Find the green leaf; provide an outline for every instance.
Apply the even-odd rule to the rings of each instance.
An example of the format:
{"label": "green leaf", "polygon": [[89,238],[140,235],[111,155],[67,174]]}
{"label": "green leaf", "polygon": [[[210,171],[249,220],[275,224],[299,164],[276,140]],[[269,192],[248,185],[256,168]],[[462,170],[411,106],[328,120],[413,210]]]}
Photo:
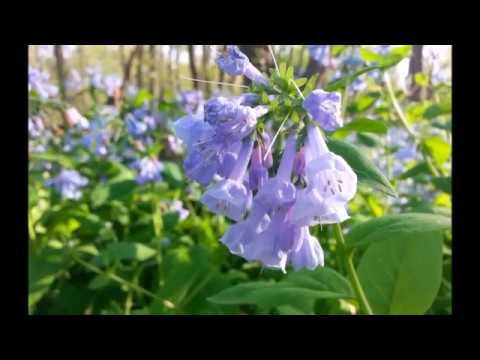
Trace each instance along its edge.
{"label": "green leaf", "polygon": [[451,194],[451,177],[434,177],[432,180],[432,182],[437,189],[446,193]]}
{"label": "green leaf", "polygon": [[423,174],[430,174],[430,169],[428,165],[425,161],[422,161],[417,164],[411,168],[409,169],[398,177],[401,180],[417,176]]}
{"label": "green leaf", "polygon": [[137,94],[136,98],[135,98],[133,103],[134,107],[138,108],[143,106],[145,102],[150,101],[153,97],[147,90],[143,89],[141,89]]}
{"label": "green leaf", "polygon": [[349,233],[345,236],[346,246],[352,247],[369,244],[375,242],[386,240],[393,241],[398,237],[404,237],[417,239],[428,233],[435,232],[439,232],[448,229],[451,225],[451,220],[447,217],[439,215],[423,213],[406,213],[404,214],[397,214],[384,216],[380,218],[376,218],[360,224],[353,226]]}
{"label": "green leaf", "polygon": [[68,168],[73,168],[74,164],[73,160],[69,158],[69,157],[62,154],[52,153],[30,153],[29,156],[30,159],[40,161],[47,161],[56,162],[62,166]]}
{"label": "green leaf", "polygon": [[451,112],[451,103],[449,102],[443,102],[445,103],[436,104],[432,105],[426,109],[423,115],[426,119],[432,119],[436,117],[441,115],[450,114]]}
{"label": "green leaf", "polygon": [[370,66],[359,70],[352,74],[344,76],[328,83],[325,88],[326,91],[334,91],[338,90],[343,89],[347,86],[354,80],[358,77],[366,73],[379,68],[378,66]]}
{"label": "green leaf", "polygon": [[288,80],[292,79],[293,81],[294,75],[294,70],[293,66],[289,66],[286,73],[286,77]]}
{"label": "green leaf", "polygon": [[425,232],[420,235],[413,236],[407,232],[397,233],[392,241],[383,241],[372,244],[367,250],[361,259],[358,271],[359,277],[367,298],[375,314],[409,315],[420,315],[425,313],[431,306],[439,290],[442,277],[442,236],[437,232]]}
{"label": "green leaf", "polygon": [[335,57],[336,57],[342,53],[343,51],[347,49],[347,45],[332,45],[331,50],[332,55]]}
{"label": "green leaf", "polygon": [[382,134],[386,134],[388,130],[387,126],[383,122],[376,120],[372,120],[365,118],[360,118],[352,121],[348,123],[344,126],[336,131],[335,132],[335,136],[341,138],[346,136],[352,132],[362,132]]}
{"label": "green leaf", "polygon": [[333,270],[328,268],[319,268],[314,271],[309,271],[305,270],[289,274],[286,279],[277,283],[273,282],[260,281],[240,284],[224,290],[207,300],[219,304],[250,304],[270,307],[283,306],[292,306],[305,312],[312,313],[315,300],[320,299],[353,298],[353,293],[347,280]]}
{"label": "green leaf", "polygon": [[287,64],[284,62],[283,62],[279,64],[279,72],[281,77],[285,76],[287,68]]}
{"label": "green leaf", "polygon": [[317,73],[311,77],[308,81],[303,90],[303,95],[306,97],[313,91],[316,86],[318,80],[319,74]]}
{"label": "green leaf", "polygon": [[360,57],[366,62],[373,62],[378,61],[381,59],[381,55],[380,55],[373,51],[369,49],[362,47],[359,50]]}
{"label": "green leaf", "polygon": [[308,79],[306,78],[300,78],[295,80],[296,85],[300,88],[301,87],[305,84],[306,84]]}
{"label": "green leaf", "polygon": [[416,74],[415,75],[415,81],[419,86],[424,87],[428,85],[428,79],[426,75],[422,73],[418,73]]}
{"label": "green leaf", "polygon": [[89,282],[88,288],[93,290],[102,288],[107,286],[111,284],[112,281],[111,280],[107,275],[103,274],[98,274],[100,275],[95,276],[90,283]]}
{"label": "green leaf", "polygon": [[100,255],[101,257],[111,261],[122,260],[131,260],[144,261],[156,255],[158,251],[145,245],[140,243],[128,242],[118,242],[116,243],[111,243]]}
{"label": "green leaf", "polygon": [[394,189],[386,177],[382,173],[368,158],[359,148],[345,141],[333,139],[329,139],[327,144],[331,151],[343,157],[352,168],[357,175],[359,182],[361,182],[374,187],[387,194],[392,196],[396,196]]}
{"label": "green leaf", "polygon": [[183,182],[183,174],[181,168],[177,163],[171,162],[164,162],[164,168],[163,172],[162,172],[168,182],[175,186],[177,186]]}
{"label": "green leaf", "polygon": [[444,140],[438,136],[434,136],[425,140],[424,144],[427,150],[430,154],[437,165],[441,166],[450,158],[451,154],[451,145]]}

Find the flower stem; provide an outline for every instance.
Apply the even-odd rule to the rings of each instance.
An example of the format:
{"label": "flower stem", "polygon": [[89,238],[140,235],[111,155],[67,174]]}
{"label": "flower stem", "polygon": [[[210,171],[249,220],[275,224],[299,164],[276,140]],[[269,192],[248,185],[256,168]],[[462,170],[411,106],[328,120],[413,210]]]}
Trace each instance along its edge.
{"label": "flower stem", "polygon": [[386,71],[384,74],[384,79],[388,94],[391,100],[395,110],[397,113],[400,119],[402,124],[405,128],[411,137],[416,138],[415,134],[409,125],[405,115],[402,110],[398,102],[394,92],[391,84],[390,77]]}
{"label": "flower stem", "polygon": [[355,292],[360,305],[364,312],[369,315],[373,315],[373,311],[372,311],[369,303],[359,280],[358,276],[353,263],[353,253],[350,251],[347,252],[345,248],[345,241],[343,237],[341,226],[338,223],[333,225],[333,228],[337,243],[341,249],[340,254],[343,258],[352,286]]}

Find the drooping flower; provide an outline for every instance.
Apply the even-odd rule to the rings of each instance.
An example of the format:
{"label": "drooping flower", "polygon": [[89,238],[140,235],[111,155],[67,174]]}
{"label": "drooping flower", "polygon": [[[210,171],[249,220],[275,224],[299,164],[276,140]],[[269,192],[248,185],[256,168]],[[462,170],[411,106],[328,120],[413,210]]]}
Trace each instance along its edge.
{"label": "drooping flower", "polygon": [[217,214],[225,215],[233,220],[238,221],[242,218],[251,200],[251,191],[243,183],[243,179],[245,175],[252,151],[253,143],[251,139],[247,139],[243,144],[234,167],[229,177],[220,181],[205,192],[200,201],[207,206],[209,210]]}
{"label": "drooping flower", "polygon": [[84,130],[89,129],[90,125],[88,120],[83,116],[79,113],[77,109],[73,107],[71,107],[66,110],[65,115],[68,123],[70,127],[79,127],[79,128]]}
{"label": "drooping flower", "polygon": [[294,270],[299,270],[303,268],[306,268],[310,270],[313,270],[319,266],[324,266],[324,253],[319,242],[315,237],[310,234],[308,225],[300,228],[300,238],[297,244],[296,243],[297,247],[292,249],[288,256],[288,262],[292,264]]}
{"label": "drooping flower", "polygon": [[186,219],[189,215],[189,211],[187,209],[183,208],[183,205],[182,201],[178,200],[175,200],[171,202],[170,207],[170,211],[178,213],[179,219],[182,221]]}
{"label": "drooping flower", "polygon": [[201,91],[197,90],[189,90],[181,92],[177,96],[177,101],[182,109],[189,114],[193,114],[201,110],[203,105],[203,95]]}
{"label": "drooping flower", "polygon": [[49,81],[49,74],[29,66],[28,79],[28,85],[29,91],[34,91],[44,100],[48,99],[48,98],[56,96],[58,93],[58,86],[52,85]]}
{"label": "drooping flower", "polygon": [[147,124],[137,119],[133,114],[129,113],[126,117],[127,130],[129,134],[135,137],[137,137],[142,135],[146,132],[148,128]]}
{"label": "drooping flower", "polygon": [[303,106],[307,112],[311,115],[314,120],[318,121],[322,128],[328,131],[332,131],[343,126],[343,121],[341,117],[341,94],[336,92],[330,93],[320,89],[316,89],[309,94],[303,102]]}
{"label": "drooping flower", "polygon": [[330,47],[327,45],[307,45],[307,48],[311,57],[319,64],[326,67],[330,65]]}
{"label": "drooping flower", "polygon": [[161,181],[162,179],[161,173],[164,169],[164,165],[156,158],[152,157],[145,157],[140,160],[135,161],[131,166],[139,171],[138,175],[136,179],[138,184],[142,185],[148,182],[152,182]]}
{"label": "drooping flower", "polygon": [[225,53],[220,54],[217,58],[216,62],[220,69],[226,73],[231,76],[243,75],[250,79],[252,82],[262,84],[264,85],[269,84],[267,78],[251,63],[246,55],[241,52],[237,46],[233,45],[228,45]]}
{"label": "drooping flower", "polygon": [[253,190],[261,189],[268,179],[268,170],[265,166],[262,156],[263,152],[262,151],[261,145],[257,145],[253,151],[251,165],[249,175],[249,185],[252,191]]}
{"label": "drooping flower", "polygon": [[63,169],[57,177],[47,180],[46,183],[47,186],[53,186],[57,191],[61,193],[62,197],[69,199],[77,200],[81,197],[81,193],[80,188],[88,184],[88,179],[82,176],[75,170],[69,170]]}
{"label": "drooping flower", "polygon": [[297,195],[297,200],[293,208],[292,221],[297,224],[303,226],[309,225],[338,223],[345,220],[349,217],[345,208],[348,201],[352,199],[356,192],[357,186],[357,176],[343,158],[329,151],[327,146],[318,128],[312,125],[308,126],[308,138],[306,146],[306,164],[305,169],[306,173],[307,187],[299,191]]}

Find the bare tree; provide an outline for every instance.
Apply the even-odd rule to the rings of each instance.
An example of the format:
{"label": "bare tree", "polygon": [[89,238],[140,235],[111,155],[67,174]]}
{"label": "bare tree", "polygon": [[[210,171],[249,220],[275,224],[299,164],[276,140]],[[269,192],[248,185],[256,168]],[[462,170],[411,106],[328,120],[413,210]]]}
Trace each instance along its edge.
{"label": "bare tree", "polygon": [[[206,81],[210,80],[209,71],[208,67],[210,58],[210,47],[207,45],[203,45],[202,48],[202,65],[203,79],[208,80]],[[211,91],[210,84],[208,83],[204,83],[205,87],[204,88],[207,94],[207,96],[209,96]]]}
{"label": "bare tree", "polygon": [[139,45],[137,45],[132,51],[129,56],[128,60],[126,61],[124,66],[123,69],[123,77],[121,89],[122,97],[125,92],[125,89],[127,85],[130,80],[131,74],[131,70],[134,59],[137,54],[138,54],[139,50]]}
{"label": "bare tree", "polygon": [[142,45],[138,45],[139,47],[139,49],[137,57],[138,60],[137,65],[137,70],[136,74],[137,80],[137,86],[139,89],[143,88],[143,60],[144,46]]}
{"label": "bare tree", "polygon": [[62,45],[54,45],[54,54],[56,61],[56,67],[58,79],[59,89],[60,94],[62,101],[66,100],[65,78],[65,67],[63,53]]}
{"label": "bare tree", "polygon": [[[193,45],[188,45],[188,49],[189,61],[190,69],[192,77],[192,78],[196,79],[198,78],[198,74],[195,62],[194,50]],[[193,87],[198,90],[198,82],[194,81],[192,81]]]}
{"label": "bare tree", "polygon": [[155,79],[157,74],[156,73],[156,60],[155,56],[156,52],[156,48],[155,45],[149,45],[149,61],[150,65],[149,72],[149,90],[150,94],[154,95],[155,89]]}
{"label": "bare tree", "polygon": [[422,87],[417,84],[415,79],[415,75],[422,72],[423,66],[422,60],[423,56],[423,45],[413,45],[412,49],[412,53],[410,59],[409,67],[410,85],[410,95],[409,97],[411,101],[420,101],[422,96]]}

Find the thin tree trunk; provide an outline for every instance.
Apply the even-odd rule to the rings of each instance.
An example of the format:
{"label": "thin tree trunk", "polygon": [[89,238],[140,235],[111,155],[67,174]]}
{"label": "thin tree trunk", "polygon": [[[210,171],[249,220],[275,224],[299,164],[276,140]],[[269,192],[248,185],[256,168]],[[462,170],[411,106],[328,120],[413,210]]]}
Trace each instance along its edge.
{"label": "thin tree trunk", "polygon": [[149,48],[149,59],[150,63],[149,76],[149,91],[154,97],[155,89],[155,80],[157,75],[156,72],[156,68],[155,49],[156,51],[155,45],[150,45]]}
{"label": "thin tree trunk", "polygon": [[[193,79],[198,79],[198,74],[195,62],[195,59],[193,45],[188,45],[188,48],[189,62],[191,74]],[[194,89],[198,90],[198,82],[194,81],[192,81],[193,87]]]}
{"label": "thin tree trunk", "polygon": [[409,97],[411,101],[415,101],[417,102],[421,100],[422,94],[422,87],[417,84],[415,80],[415,75],[422,72],[423,65],[422,62],[423,45],[413,45],[412,50],[412,54],[410,58],[409,71],[409,75],[411,83],[410,84],[410,95]]}
{"label": "thin tree trunk", "polygon": [[[210,58],[210,49],[208,45],[203,45],[202,50],[203,50],[202,55],[202,65],[203,79],[208,81],[209,79],[210,81],[209,71],[208,67]],[[209,97],[211,92],[211,88],[209,83],[204,83],[205,86],[204,89],[206,91],[207,97]]]}
{"label": "thin tree trunk", "polygon": [[60,96],[62,100],[62,101],[66,101],[65,80],[65,72],[62,45],[54,45],[54,54],[56,61],[56,67],[58,79],[59,88]]}
{"label": "thin tree trunk", "polygon": [[[219,72],[219,82],[224,82],[225,75],[226,74],[222,71],[217,67],[217,68]],[[227,45],[224,45],[223,48],[223,52],[225,52],[227,48]],[[221,84],[218,85],[218,86],[220,90],[222,89],[223,85]]]}
{"label": "thin tree trunk", "polygon": [[169,45],[169,50],[167,60],[168,58],[168,67],[167,65],[168,79],[169,87],[173,92],[174,87],[174,83],[173,66],[174,57],[172,56],[174,55],[173,52],[174,50],[173,45]]}
{"label": "thin tree trunk", "polygon": [[139,50],[139,45],[136,45],[135,47],[130,54],[130,55],[123,68],[123,79],[121,88],[122,96],[124,95],[125,91],[127,85],[130,80],[131,74],[131,70],[134,59],[137,54],[138,54]]}
{"label": "thin tree trunk", "polygon": [[161,44],[159,53],[158,70],[158,88],[159,100],[163,102],[164,96],[164,83],[165,79],[164,74],[163,68],[164,70],[164,56],[163,52],[164,46],[162,45]]}
{"label": "thin tree trunk", "polygon": [[136,72],[137,78],[137,85],[138,89],[144,88],[143,87],[143,59],[144,47],[143,45],[139,45],[139,50],[137,58],[138,58],[137,67],[137,74]]}
{"label": "thin tree trunk", "polygon": [[181,84],[179,80],[178,81],[180,74],[180,65],[179,67],[180,62],[180,58],[182,47],[181,45],[180,45],[176,47],[175,58],[175,80],[176,78],[175,85],[175,91],[177,92],[180,90],[181,86],[180,87]]}

